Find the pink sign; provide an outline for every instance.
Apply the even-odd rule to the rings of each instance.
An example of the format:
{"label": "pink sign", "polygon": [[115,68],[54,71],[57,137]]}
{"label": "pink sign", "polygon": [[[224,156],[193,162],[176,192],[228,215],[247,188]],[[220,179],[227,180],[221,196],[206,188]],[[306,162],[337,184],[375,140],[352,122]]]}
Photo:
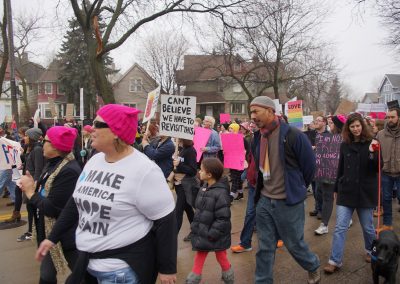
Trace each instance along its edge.
{"label": "pink sign", "polygon": [[201,158],[203,152],[200,149],[206,146],[212,131],[209,129],[204,128],[200,127],[195,127],[194,130],[195,131],[193,139],[194,147],[197,153],[197,162],[199,162]]}
{"label": "pink sign", "polygon": [[386,115],[386,113],[384,112],[371,112],[370,115],[371,118],[378,119],[385,119]]}
{"label": "pink sign", "polygon": [[224,156],[224,167],[230,169],[243,170],[244,168],[245,155],[244,142],[244,138],[242,134],[226,133],[221,134],[221,139]]}
{"label": "pink sign", "polygon": [[231,121],[230,114],[224,113],[220,113],[220,122],[221,124],[226,123]]}

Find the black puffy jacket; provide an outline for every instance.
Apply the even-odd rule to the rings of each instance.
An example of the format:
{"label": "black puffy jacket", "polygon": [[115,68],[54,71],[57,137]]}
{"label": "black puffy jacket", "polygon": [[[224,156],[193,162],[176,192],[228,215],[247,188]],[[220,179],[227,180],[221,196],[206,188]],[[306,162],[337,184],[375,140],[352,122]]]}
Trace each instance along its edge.
{"label": "black puffy jacket", "polygon": [[198,251],[221,251],[229,248],[231,244],[231,223],[230,219],[231,215],[230,208],[229,185],[223,180],[221,180],[209,187],[203,187],[200,189],[195,202],[195,214],[193,222],[191,224],[192,237],[191,239],[193,250]]}

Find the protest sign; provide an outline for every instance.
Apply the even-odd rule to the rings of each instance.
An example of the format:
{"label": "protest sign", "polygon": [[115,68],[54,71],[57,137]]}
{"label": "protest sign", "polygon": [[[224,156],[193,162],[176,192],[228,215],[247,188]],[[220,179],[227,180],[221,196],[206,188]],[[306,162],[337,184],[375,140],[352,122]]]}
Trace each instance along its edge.
{"label": "protest sign", "polygon": [[22,149],[20,143],[7,139],[3,137],[0,137],[0,170],[9,169],[13,166],[17,166],[17,168],[21,166],[22,162],[21,161],[20,156]]}
{"label": "protest sign", "polygon": [[196,114],[196,97],[188,96],[166,95],[162,95],[161,98],[160,132],[160,135],[168,136],[185,139],[192,140],[194,135],[194,122]]}
{"label": "protest sign", "polygon": [[148,94],[145,111],[144,113],[143,122],[144,123],[148,121],[152,118],[153,118],[155,113],[157,109],[158,102],[160,94],[160,87],[157,87],[157,88],[150,92]]}
{"label": "protest sign", "polygon": [[74,105],[75,104],[67,104],[66,109],[66,118],[69,119],[73,119]]}
{"label": "protest sign", "polygon": [[303,128],[303,118],[302,101],[300,100],[296,100],[298,101],[290,101],[287,103],[288,111],[288,121],[291,126],[301,129]]}
{"label": "protest sign", "polygon": [[399,108],[399,102],[398,100],[395,100],[387,102],[387,107],[388,109]]}
{"label": "protest sign", "polygon": [[225,133],[221,135],[221,140],[224,156],[224,168],[240,170],[244,169],[245,154],[244,143],[244,138],[242,134],[238,133],[239,134],[233,133]]}
{"label": "protest sign", "polygon": [[315,180],[318,181],[335,182],[337,173],[339,157],[340,145],[342,141],[342,138],[340,134],[322,133],[324,134],[317,134],[315,141],[316,151],[315,149],[316,161],[316,167]]}
{"label": "protest sign", "polygon": [[314,119],[313,115],[308,115],[310,116],[303,116],[303,121],[304,125],[308,125],[312,123],[314,120]]}
{"label": "protest sign", "polygon": [[52,118],[58,117],[57,116],[57,114],[55,106],[54,99],[52,98],[48,98],[49,106],[51,112]]}
{"label": "protest sign", "polygon": [[206,146],[209,139],[212,131],[209,129],[204,128],[200,127],[195,127],[193,140],[194,144],[194,147],[197,153],[197,159],[196,157],[197,162],[199,162],[201,158],[203,151],[202,153],[201,148],[203,148]]}
{"label": "protest sign", "polygon": [[224,113],[220,113],[220,124],[227,123],[229,123],[231,120],[230,114]]}
{"label": "protest sign", "polygon": [[0,124],[4,122],[6,116],[5,111],[5,105],[1,104],[0,105]]}

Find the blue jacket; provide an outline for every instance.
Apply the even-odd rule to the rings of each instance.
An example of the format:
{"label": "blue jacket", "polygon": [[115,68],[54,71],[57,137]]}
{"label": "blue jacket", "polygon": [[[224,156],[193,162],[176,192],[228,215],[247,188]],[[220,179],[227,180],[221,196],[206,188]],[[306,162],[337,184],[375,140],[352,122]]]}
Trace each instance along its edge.
{"label": "blue jacket", "polygon": [[[280,125],[279,152],[280,159],[284,167],[285,174],[284,172],[286,199],[286,205],[293,205],[303,201],[304,201],[307,195],[307,188],[313,179],[315,170],[316,162],[315,155],[309,140],[306,135],[296,128],[292,127],[281,121]],[[260,132],[258,131],[254,133],[253,141],[251,148],[257,170],[257,177],[255,203],[259,200],[261,191],[263,187],[263,176],[259,168]],[[293,141],[289,141],[288,134],[290,130],[292,133]]]}
{"label": "blue jacket", "polygon": [[216,157],[218,152],[219,151],[221,150],[221,146],[219,134],[213,129],[212,130],[211,128],[212,132],[208,141],[206,145],[207,151],[203,153],[203,157]]}
{"label": "blue jacket", "polygon": [[168,138],[159,146],[159,139],[153,140],[149,145],[144,148],[145,155],[155,162],[161,169],[164,174],[165,178],[167,178],[173,169],[173,159],[172,157],[175,151],[175,146],[171,139],[172,138]]}

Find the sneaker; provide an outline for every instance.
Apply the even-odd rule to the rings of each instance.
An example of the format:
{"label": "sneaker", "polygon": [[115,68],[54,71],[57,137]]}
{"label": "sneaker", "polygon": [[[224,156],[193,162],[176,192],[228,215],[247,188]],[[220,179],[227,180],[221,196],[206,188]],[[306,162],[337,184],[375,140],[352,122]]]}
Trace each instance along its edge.
{"label": "sneaker", "polygon": [[232,246],[231,248],[232,252],[237,253],[247,252],[252,250],[252,247],[250,247],[246,248],[239,244],[240,245]]}
{"label": "sneaker", "polygon": [[20,242],[30,240],[32,239],[32,234],[29,232],[27,232],[25,233],[19,237],[17,238],[17,242]]}
{"label": "sneaker", "polygon": [[283,247],[283,243],[284,244],[282,240],[278,240],[277,245],[276,244],[277,248],[279,248]]}
{"label": "sneaker", "polygon": [[351,227],[353,223],[352,219],[351,218],[348,226],[349,229]]}
{"label": "sneaker", "polygon": [[393,226],[384,225],[380,226],[380,227],[376,229],[376,232],[381,233],[379,232],[384,231],[388,230],[393,231]]}
{"label": "sneaker", "polygon": [[186,242],[192,241],[191,240],[192,235],[191,231],[188,235],[183,238],[183,241]]}
{"label": "sneaker", "polygon": [[320,283],[321,277],[320,269],[318,268],[316,271],[312,272],[308,272],[308,283],[311,284],[315,284]]}
{"label": "sneaker", "polygon": [[325,226],[324,223],[321,223],[319,227],[314,231],[316,235],[320,235],[327,234],[328,232],[328,226]]}
{"label": "sneaker", "polygon": [[325,273],[330,274],[331,274],[339,270],[340,268],[341,267],[328,263],[323,269]]}
{"label": "sneaker", "polygon": [[237,201],[243,199],[244,197],[243,193],[241,193],[239,192],[237,196],[235,196],[237,197],[233,199]]}

